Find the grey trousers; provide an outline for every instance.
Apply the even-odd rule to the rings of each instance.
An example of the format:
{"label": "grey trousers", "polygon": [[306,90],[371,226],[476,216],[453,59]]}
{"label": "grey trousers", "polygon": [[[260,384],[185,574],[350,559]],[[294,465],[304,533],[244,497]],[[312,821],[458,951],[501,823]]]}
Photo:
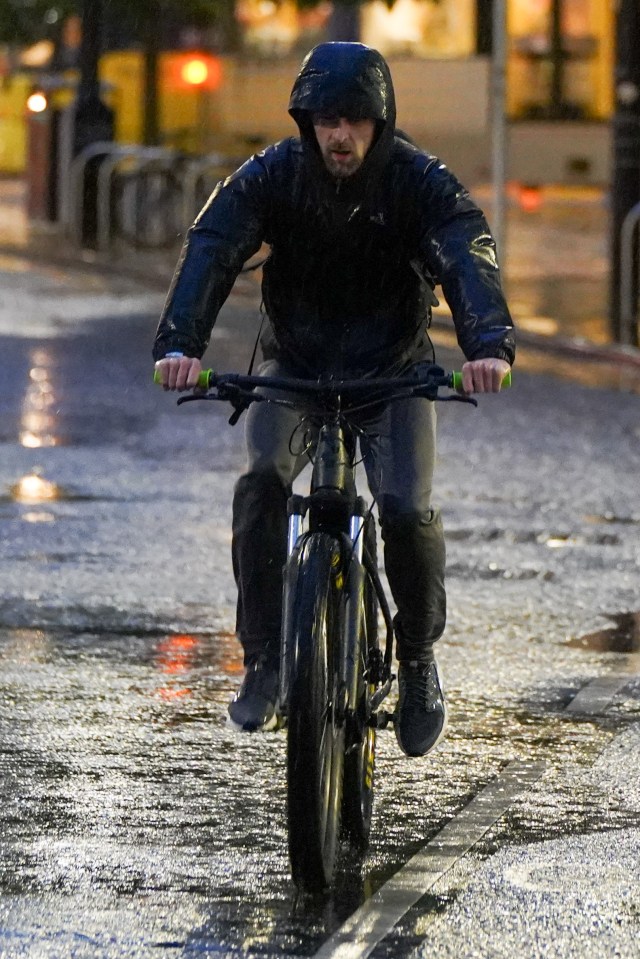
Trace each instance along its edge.
{"label": "grey trousers", "polygon": [[[394,621],[398,660],[432,660],[432,645],[444,632],[446,616],[444,536],[439,512],[431,508],[431,490],[435,456],[436,426],[435,404],[425,398],[395,401],[366,423],[366,435],[360,438],[360,449],[369,487],[377,502],[383,540],[385,569],[397,611]],[[232,563],[238,589],[237,630],[247,661],[261,652],[276,658],[279,650],[283,568],[286,558],[287,521],[286,504],[294,480],[309,460],[302,452],[302,437],[295,432],[299,422],[298,411],[258,402],[249,408],[246,421],[247,470],[236,483],[233,505]],[[287,375],[277,362],[271,360],[260,368],[261,375]]]}

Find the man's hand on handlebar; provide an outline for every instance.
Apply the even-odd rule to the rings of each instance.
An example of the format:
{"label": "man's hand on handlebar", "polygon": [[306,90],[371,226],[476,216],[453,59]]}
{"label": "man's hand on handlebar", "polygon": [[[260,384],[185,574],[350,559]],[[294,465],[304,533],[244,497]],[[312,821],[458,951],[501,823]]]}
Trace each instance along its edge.
{"label": "man's hand on handlebar", "polygon": [[466,394],[478,393],[494,393],[500,391],[503,381],[511,369],[509,363],[504,360],[496,358],[487,358],[466,362],[462,368],[463,390]]}
{"label": "man's hand on handlebar", "polygon": [[165,390],[171,390],[184,391],[194,389],[198,384],[198,377],[202,368],[201,362],[198,358],[182,356],[183,357],[166,357],[156,362],[155,367],[160,383]]}

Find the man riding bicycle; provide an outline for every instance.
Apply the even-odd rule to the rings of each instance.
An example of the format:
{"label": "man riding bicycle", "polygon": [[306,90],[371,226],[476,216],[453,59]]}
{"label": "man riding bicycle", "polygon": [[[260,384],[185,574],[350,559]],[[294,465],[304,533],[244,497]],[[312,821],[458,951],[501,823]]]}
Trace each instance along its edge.
{"label": "man riding bicycle", "polygon": [[[457,179],[436,159],[397,134],[393,85],[387,63],[377,51],[357,43],[324,43],[310,51],[292,88],[289,110],[300,132],[253,157],[216,189],[188,233],[157,333],[153,354],[164,388],[182,390],[194,388],[215,319],[244,263],[266,242],[271,247],[261,282],[268,321],[262,343],[265,375],[351,378],[406,373],[417,363],[434,360],[428,333],[436,283],[442,286],[464,355],[463,382],[466,392],[497,392],[515,356],[513,324],[501,290],[495,246],[485,219]],[[446,723],[446,706],[433,648],[445,628],[445,549],[441,518],[430,502],[435,453],[435,403],[425,398],[392,402],[369,422],[365,465],[368,482],[377,502],[384,546],[385,568],[397,610],[394,622],[400,693],[394,724],[399,745],[408,756],[424,756],[442,737]],[[299,419],[295,411],[264,403],[250,406],[246,424],[248,468],[236,485],[233,506],[233,565],[238,591],[237,632],[244,651],[246,676],[228,711],[233,723],[247,731],[272,727],[276,723],[283,566],[286,558],[287,498],[302,461],[290,451],[290,437]]]}

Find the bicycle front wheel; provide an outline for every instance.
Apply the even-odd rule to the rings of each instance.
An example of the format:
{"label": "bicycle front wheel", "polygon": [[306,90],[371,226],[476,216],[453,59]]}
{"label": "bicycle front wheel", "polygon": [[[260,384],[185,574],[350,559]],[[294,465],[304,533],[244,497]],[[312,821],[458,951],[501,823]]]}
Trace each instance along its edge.
{"label": "bicycle front wheel", "polygon": [[293,670],[288,717],[287,793],[288,805],[289,849],[293,878],[298,885],[310,891],[318,891],[331,885],[339,840],[343,782],[344,750],[344,686],[340,681],[339,652],[341,629],[342,584],[340,544],[326,534],[318,533],[310,536],[303,550],[298,577],[294,626],[297,660]]}

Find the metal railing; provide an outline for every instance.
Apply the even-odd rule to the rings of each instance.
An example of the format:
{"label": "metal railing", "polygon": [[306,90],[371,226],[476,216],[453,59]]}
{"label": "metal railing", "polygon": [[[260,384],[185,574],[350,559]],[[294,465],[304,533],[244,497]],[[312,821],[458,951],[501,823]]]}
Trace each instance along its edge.
{"label": "metal railing", "polygon": [[[167,148],[99,142],[84,149],[71,163],[67,177],[66,196],[62,219],[63,229],[76,245],[83,246],[88,204],[92,204],[97,250],[107,252],[116,239],[136,248],[156,248],[173,246],[180,240],[217,182],[231,173],[242,162],[217,153],[194,159]],[[89,176],[93,182],[88,190]]]}
{"label": "metal railing", "polygon": [[640,203],[637,203],[627,214],[622,225],[620,239],[620,343],[631,346],[637,342],[635,335],[637,329],[639,313],[638,308],[638,291],[640,283],[640,278],[638,274],[638,258],[636,253],[638,241],[638,226],[640,222]]}
{"label": "metal railing", "polygon": [[[178,160],[178,154],[161,148],[150,147],[148,148],[122,148],[121,152],[112,154],[100,166],[98,173],[97,200],[97,246],[99,250],[105,251],[109,249],[116,232],[113,215],[115,209],[114,196],[116,186],[115,181],[118,176],[126,176],[135,191],[135,208],[139,211],[140,178],[150,169],[166,178],[172,176],[173,170]],[[135,218],[136,227],[141,225],[140,217]],[[134,245],[137,245],[137,233],[134,233]]]}
{"label": "metal railing", "polygon": [[[217,182],[228,175],[242,163],[241,159],[236,160],[219,153],[211,153],[188,164],[183,183],[183,217],[185,223],[191,223]],[[204,188],[207,183],[209,188]]]}

